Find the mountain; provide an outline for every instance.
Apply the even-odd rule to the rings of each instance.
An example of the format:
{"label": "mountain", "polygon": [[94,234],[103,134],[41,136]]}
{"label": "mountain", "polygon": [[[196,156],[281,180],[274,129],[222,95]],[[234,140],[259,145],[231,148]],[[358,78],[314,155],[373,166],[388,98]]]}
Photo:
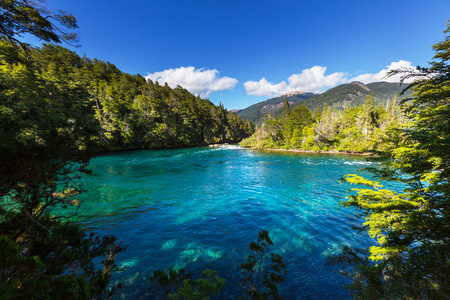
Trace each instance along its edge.
{"label": "mountain", "polygon": [[403,99],[403,98],[411,96],[412,92],[412,90],[405,91],[405,95],[400,95],[403,90],[407,87],[407,84],[392,83],[382,82],[373,82],[375,83],[371,83],[367,84],[367,88],[368,86],[374,93],[375,100],[376,99],[384,99],[383,104],[386,103],[387,99],[392,99],[394,95],[394,94],[398,95],[399,99]]}
{"label": "mountain", "polygon": [[406,88],[406,84],[400,85],[399,83],[377,82],[366,84],[359,82],[353,82],[348,84],[342,84],[331,89],[321,94],[317,94],[300,92],[294,92],[286,94],[260,102],[237,112],[240,117],[250,120],[256,124],[260,125],[265,114],[271,114],[275,117],[280,117],[285,98],[287,97],[292,109],[303,103],[312,111],[323,108],[325,103],[333,108],[340,109],[349,106],[359,106],[363,104],[366,98],[370,93],[374,92],[375,104],[386,105],[387,101],[393,99],[394,95],[398,95],[399,99],[409,96],[413,92],[408,90],[404,95],[400,96],[401,92]]}
{"label": "mountain", "polygon": [[242,118],[247,119],[251,121],[256,124],[261,124],[264,114],[271,114],[276,117],[280,117],[281,113],[285,99],[288,98],[290,105],[303,102],[310,97],[316,95],[312,93],[306,93],[299,91],[289,93],[257,103],[236,113]]}
{"label": "mountain", "polygon": [[[407,96],[411,95],[412,91],[407,91],[404,95],[400,96],[401,92],[406,88],[406,85],[401,85],[398,83],[378,82],[370,83],[366,85],[360,82],[353,82],[348,84],[343,84],[333,88],[321,94],[312,96],[304,101],[305,105],[311,110],[322,109],[325,103],[333,108],[340,109],[349,106],[359,106],[363,104],[366,98],[370,93],[374,92],[375,104],[385,105],[388,100],[393,99],[394,95],[398,95],[399,99],[401,99]],[[295,103],[292,108],[296,107]]]}

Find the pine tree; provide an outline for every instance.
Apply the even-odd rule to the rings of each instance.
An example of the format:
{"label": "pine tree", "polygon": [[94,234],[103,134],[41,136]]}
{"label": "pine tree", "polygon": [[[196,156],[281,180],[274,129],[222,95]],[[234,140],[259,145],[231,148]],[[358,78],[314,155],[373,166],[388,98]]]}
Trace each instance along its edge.
{"label": "pine tree", "polygon": [[281,117],[283,121],[287,120],[291,112],[290,104],[287,97],[286,96],[284,103],[282,111],[282,113]]}
{"label": "pine tree", "polygon": [[[445,40],[433,46],[436,54],[430,68],[419,68],[412,70],[394,70],[390,74],[403,74],[403,80],[411,78],[417,79],[407,87],[414,89],[413,97],[405,99],[400,104],[407,118],[411,120],[411,125],[400,132],[401,138],[397,137],[390,148],[378,153],[377,166],[369,169],[377,177],[376,181],[366,179],[356,175],[344,176],[347,182],[371,187],[351,189],[355,194],[350,196],[348,201],[342,203],[346,207],[355,207],[361,210],[365,220],[363,228],[368,230],[370,236],[377,239],[378,245],[365,250],[345,249],[343,254],[334,258],[338,262],[351,267],[345,272],[354,280],[349,287],[356,298],[372,299],[379,298],[446,299],[450,296],[450,217],[450,108],[450,35]],[[381,180],[398,183],[404,190],[397,192],[383,187]],[[450,23],[448,23],[446,33],[450,33]]]}
{"label": "pine tree", "polygon": [[287,136],[291,136],[295,129],[298,129],[300,133],[301,131],[302,133],[303,128],[313,122],[313,117],[310,111],[303,102],[301,105],[296,107],[290,114],[287,120],[286,119],[285,127],[287,134]]}
{"label": "pine tree", "polygon": [[8,41],[15,46],[20,45],[26,52],[30,45],[20,40],[24,34],[30,34],[45,42],[61,43],[63,41],[72,45],[77,45],[78,41],[77,34],[69,30],[78,28],[76,18],[72,15],[60,10],[55,12],[50,11],[46,6],[46,0],[40,0],[30,1],[24,0],[2,0],[0,3],[0,37]]}

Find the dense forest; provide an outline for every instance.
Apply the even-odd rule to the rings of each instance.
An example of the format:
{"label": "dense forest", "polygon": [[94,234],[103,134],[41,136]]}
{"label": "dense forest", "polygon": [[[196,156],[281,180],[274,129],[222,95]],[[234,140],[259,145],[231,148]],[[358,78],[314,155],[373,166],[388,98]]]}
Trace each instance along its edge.
{"label": "dense forest", "polygon": [[395,134],[395,130],[406,125],[406,120],[398,107],[398,97],[394,96],[392,100],[385,106],[375,106],[373,93],[367,96],[363,105],[358,107],[347,107],[342,110],[333,109],[325,104],[322,111],[318,110],[312,113],[303,103],[291,110],[288,99],[285,100],[281,118],[274,118],[268,115],[264,124],[258,128],[254,135],[239,143],[243,146],[261,149],[294,149],[316,151],[334,151],[360,153],[381,150],[385,145],[390,137]]}
{"label": "dense forest", "polygon": [[[181,87],[173,89],[166,85],[146,81],[142,76],[126,74],[109,62],[81,57],[76,53],[54,43],[77,44],[78,38],[71,30],[77,28],[76,17],[61,11],[48,11],[44,1],[24,1],[0,1],[0,171],[2,175],[0,179],[0,293],[4,299],[73,299],[102,298],[111,296],[116,286],[109,285],[110,278],[119,268],[115,263],[115,258],[124,248],[114,236],[101,236],[87,232],[64,216],[49,214],[52,208],[74,207],[76,213],[83,203],[77,196],[84,190],[73,180],[83,174],[90,174],[89,161],[100,151],[198,146],[214,143],[237,142],[253,132],[253,123],[244,121],[221,106],[216,106],[209,101],[193,95]],[[22,34],[30,34],[49,44],[36,48],[21,41]]]}
{"label": "dense forest", "polygon": [[[90,174],[89,161],[100,151],[124,149],[177,147],[237,141],[253,133],[253,125],[228,112],[221,106],[194,96],[180,87],[174,89],[147,81],[142,76],[123,73],[110,63],[88,59],[60,46],[48,44],[37,50],[18,40],[26,32],[45,42],[76,42],[76,35],[65,30],[76,28],[76,18],[62,11],[50,12],[41,1],[12,0],[0,2],[0,174],[0,293],[4,299],[109,299],[120,285],[110,283],[111,275],[120,270],[115,261],[117,255],[126,248],[113,236],[100,236],[85,231],[66,217],[50,214],[51,208],[81,207],[77,196],[84,190],[73,181],[82,173]],[[260,148],[284,148],[365,152],[374,150],[376,166],[368,169],[375,176],[371,181],[356,175],[347,175],[341,180],[358,185],[341,205],[358,209],[365,222],[359,230],[366,232],[379,243],[367,249],[344,248],[341,253],[330,258],[330,263],[339,265],[343,274],[352,278],[349,287],[355,299],[448,299],[450,294],[450,221],[450,129],[449,125],[450,113],[450,22],[445,40],[433,46],[436,53],[430,67],[391,71],[404,76],[402,80],[415,79],[407,88],[415,92],[398,103],[393,99],[387,107],[375,106],[372,94],[367,97],[363,105],[338,111],[330,108],[312,112],[303,104],[291,110],[287,101],[280,119],[268,117],[263,126],[242,144]],[[267,231],[262,230],[256,241],[250,243],[251,254],[240,266],[243,276],[241,285],[245,296],[250,299],[279,299],[277,284],[283,281],[286,271],[281,256],[269,252],[273,243]],[[206,299],[223,288],[223,282],[214,271],[206,270],[200,279],[192,280],[180,270],[176,272],[154,271],[152,281],[160,287],[163,295],[176,299]],[[382,185],[386,181],[398,184],[402,189],[393,192]]]}
{"label": "dense forest", "polygon": [[[31,103],[22,96],[33,91],[43,98],[49,94],[54,99],[58,99],[59,110],[54,113],[76,113],[83,115],[84,121],[89,127],[90,139],[94,139],[99,149],[104,150],[161,148],[205,145],[214,143],[237,142],[253,132],[253,124],[238,117],[232,112],[228,112],[222,105],[216,106],[209,101],[193,95],[181,87],[172,89],[167,84],[163,86],[149,81],[139,75],[131,75],[121,71],[111,63],[79,56],[70,50],[54,44],[46,44],[40,49],[28,50],[28,53],[16,53],[12,45],[3,41],[0,45],[0,54],[4,59],[1,71],[2,95],[7,102],[3,104],[3,108],[12,110],[18,118],[22,118],[20,114],[29,118],[38,118],[47,113],[43,102],[40,111],[25,111],[34,109]],[[22,111],[16,111],[12,106],[7,107],[6,103],[13,103],[15,99],[22,100]],[[55,100],[51,105],[56,106]],[[49,96],[45,101],[50,101]]]}

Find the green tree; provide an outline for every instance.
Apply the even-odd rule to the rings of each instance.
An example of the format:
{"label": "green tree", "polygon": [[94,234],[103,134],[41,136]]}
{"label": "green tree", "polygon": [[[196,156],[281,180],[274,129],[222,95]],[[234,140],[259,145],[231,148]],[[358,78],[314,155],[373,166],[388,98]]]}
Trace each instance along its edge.
{"label": "green tree", "polygon": [[258,234],[258,238],[256,242],[252,241],[249,246],[249,250],[253,252],[247,258],[246,262],[240,264],[243,279],[240,285],[244,288],[244,292],[248,299],[283,299],[279,295],[277,284],[284,282],[284,277],[287,273],[286,267],[280,254],[271,253],[270,247],[274,245],[271,239],[270,239],[268,231],[264,230]]}
{"label": "green tree", "polygon": [[283,125],[279,118],[275,118],[268,121],[263,125],[262,129],[266,136],[270,141],[273,146],[278,147],[276,146],[281,146],[283,143]]}
{"label": "green tree", "polygon": [[154,270],[150,276],[149,280],[153,285],[156,289],[157,293],[157,299],[164,299],[170,294],[174,294],[186,279],[191,280],[191,273],[187,272],[182,268],[178,271],[172,268],[167,271],[163,270]]}
{"label": "green tree", "polygon": [[306,126],[310,125],[313,121],[313,117],[310,111],[303,102],[301,105],[294,108],[293,110],[290,114],[285,124],[286,131],[287,131],[289,137],[292,133],[293,133],[295,129],[298,129],[301,133],[303,129]]}
{"label": "green tree", "polygon": [[281,119],[285,121],[286,120],[287,120],[291,112],[290,104],[287,97],[286,97],[284,102],[281,115]]}
{"label": "green tree", "polygon": [[[15,46],[20,45],[25,51],[30,45],[20,41],[24,34],[30,34],[45,42],[61,43],[63,41],[73,45],[77,44],[78,40],[77,35],[69,30],[78,28],[76,20],[74,16],[65,12],[60,10],[56,11],[52,11],[47,8],[45,0],[2,0],[0,3],[0,37],[8,41]],[[59,23],[57,26],[55,23]]]}
{"label": "green tree", "polygon": [[375,105],[373,92],[367,96],[365,101],[362,107],[362,111],[359,120],[360,123],[356,125],[361,128],[362,128],[362,131],[363,135],[368,136],[373,130],[373,128],[378,126],[378,114]]}
{"label": "green tree", "polygon": [[[6,299],[54,299],[71,298],[82,299],[110,296],[109,283],[112,274],[118,270],[115,260],[118,253],[123,249],[114,236],[98,236],[88,233],[66,219],[77,212],[81,204],[78,195],[83,189],[73,181],[81,174],[90,174],[89,161],[94,155],[96,128],[92,122],[92,111],[88,103],[85,73],[75,71],[83,61],[75,54],[59,46],[45,46],[41,52],[30,49],[26,52],[15,44],[17,35],[21,33],[32,33],[45,40],[59,41],[50,33],[56,28],[49,26],[39,13],[38,1],[2,1],[0,52],[0,170],[0,271],[0,294]],[[52,208],[63,208],[68,213],[55,215],[49,214]]]}
{"label": "green tree", "polygon": [[[413,97],[405,99],[400,104],[406,116],[411,122],[410,126],[400,131],[390,148],[379,152],[379,157],[375,159],[379,164],[370,169],[378,180],[368,180],[356,175],[344,176],[347,182],[371,187],[352,189],[354,193],[343,205],[360,209],[365,219],[363,229],[367,229],[370,236],[377,239],[378,244],[365,251],[347,249],[344,253],[336,258],[340,262],[345,262],[349,267],[346,273],[352,277],[353,283],[349,286],[355,298],[363,299],[388,298],[415,299],[447,299],[450,294],[450,209],[450,154],[448,150],[450,145],[450,64],[450,38],[448,34],[444,41],[432,46],[436,53],[429,68],[419,68],[412,70],[394,70],[390,74],[403,74],[403,80],[411,78],[417,79],[407,87],[414,89]],[[398,192],[384,188],[380,180],[399,183],[404,190]],[[450,22],[445,33],[450,33]]]}
{"label": "green tree", "polygon": [[318,148],[325,150],[332,149],[338,141],[338,136],[340,128],[341,122],[341,115],[336,110],[332,110],[331,107],[325,104],[323,112],[315,127],[315,138],[314,138]]}
{"label": "green tree", "polygon": [[186,273],[184,269],[182,268],[178,271],[171,268],[167,271],[159,270],[155,270],[149,280],[157,289],[157,295],[156,299],[182,299],[205,300],[210,299],[210,294],[218,294],[225,284],[225,280],[217,276],[217,271],[207,269],[202,272],[202,277],[194,280],[191,279],[191,273]]}

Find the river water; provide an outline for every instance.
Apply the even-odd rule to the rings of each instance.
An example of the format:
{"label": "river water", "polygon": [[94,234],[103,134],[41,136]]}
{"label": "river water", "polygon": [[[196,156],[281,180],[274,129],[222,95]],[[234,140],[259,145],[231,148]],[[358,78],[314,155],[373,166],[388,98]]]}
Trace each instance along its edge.
{"label": "river water", "polygon": [[128,248],[119,256],[118,263],[127,268],[112,279],[122,282],[123,286],[116,298],[133,299],[153,298],[148,279],[153,269],[182,268],[193,273],[193,277],[199,277],[202,270],[207,268],[217,270],[219,276],[226,278],[226,285],[218,299],[237,298],[241,295],[239,264],[244,262],[249,253],[248,246],[261,230],[267,230],[274,243],[273,251],[282,255],[288,270],[285,283],[279,285],[280,295],[287,299],[350,299],[350,294],[343,287],[349,280],[334,272],[337,268],[324,265],[327,255],[338,253],[344,245],[365,247],[374,243],[367,235],[355,233],[351,228],[363,222],[356,210],[340,208],[339,202],[344,200],[350,185],[339,183],[339,178],[346,174],[355,174],[361,168],[370,164],[362,157],[340,155],[253,151],[233,146],[214,148],[198,148],[167,150],[134,151],[101,156],[91,161],[95,176],[84,177],[80,180],[88,191],[82,195],[85,201],[76,220],[82,223],[86,229],[100,233],[116,235]]}

